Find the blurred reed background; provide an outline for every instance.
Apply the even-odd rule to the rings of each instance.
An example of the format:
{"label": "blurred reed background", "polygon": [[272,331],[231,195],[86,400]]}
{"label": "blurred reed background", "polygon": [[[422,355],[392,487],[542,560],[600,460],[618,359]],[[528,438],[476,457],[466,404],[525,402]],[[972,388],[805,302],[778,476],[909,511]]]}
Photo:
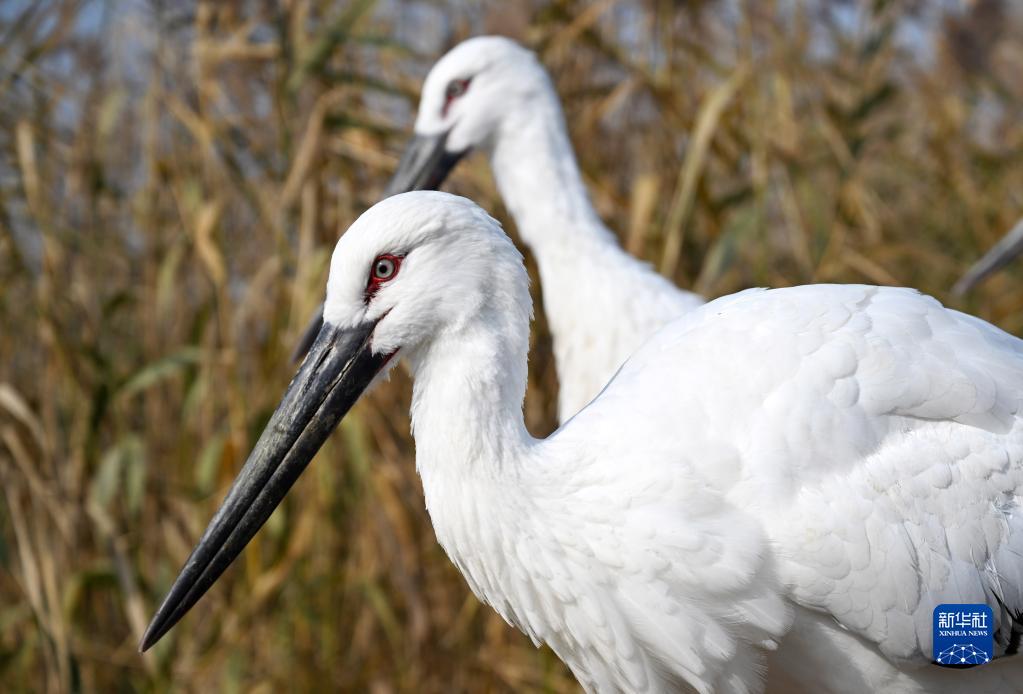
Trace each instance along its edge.
{"label": "blurred reed background", "polygon": [[[287,354],[323,291],[329,254],[339,233],[380,194],[411,123],[420,82],[430,64],[459,39],[486,31],[512,35],[537,50],[555,78],[593,200],[627,247],[685,286],[714,297],[750,286],[842,281],[912,285],[1020,334],[1023,330],[1023,270],[1011,268],[960,303],[947,294],[957,276],[1023,214],[1023,15],[1018,4],[994,0],[929,2],[574,0],[516,2],[323,0],[172,2],[168,0],[3,1],[0,8],[0,676],[4,691],[539,691],[570,691],[577,687],[560,663],[478,604],[435,542],[416,478],[407,415],[409,380],[402,373],[357,407],[243,557],[189,617],[145,658],[135,652],[142,629],[242,462],[293,372]],[[553,429],[556,380],[539,310],[526,406],[530,429],[539,436]],[[499,216],[505,215],[483,157],[462,164],[448,189],[469,195]]]}

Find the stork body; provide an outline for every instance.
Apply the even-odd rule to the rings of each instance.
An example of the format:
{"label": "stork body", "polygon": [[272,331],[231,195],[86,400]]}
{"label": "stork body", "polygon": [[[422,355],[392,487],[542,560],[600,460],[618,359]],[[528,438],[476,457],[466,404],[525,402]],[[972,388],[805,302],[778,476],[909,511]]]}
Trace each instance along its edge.
{"label": "stork body", "polygon": [[704,303],[701,296],[680,289],[644,263],[625,252],[591,206],[566,129],[560,102],[546,71],[533,53],[504,37],[478,37],[459,44],[434,65],[424,84],[413,140],[389,187],[389,193],[439,186],[456,160],[474,148],[487,152],[501,196],[514,218],[519,234],[536,258],[543,291],[543,304],[551,333],[559,384],[558,413],[563,423],[596,395],[629,354],[666,322]]}
{"label": "stork body", "polygon": [[[386,200],[365,213],[340,240],[332,261],[323,329],[231,491],[151,624],[142,646],[152,645],[201,596],[255,532],[359,394],[399,359],[406,359],[414,380],[412,417],[418,467],[436,536],[478,597],[536,641],[549,643],[589,692],[760,692],[765,685],[791,691],[1003,692],[1017,690],[1023,676],[1017,620],[1023,605],[1023,341],[908,289],[827,285],[744,292],[716,300],[673,321],[640,348],[594,401],[547,439],[531,438],[522,417],[531,304],[522,259],[496,223],[470,202],[440,193],[411,193]],[[973,671],[952,671],[931,665],[931,610],[940,603],[986,603],[996,614],[998,660]]]}
{"label": "stork body", "polygon": [[[685,683],[700,691],[759,691],[760,668],[793,691],[1001,692],[1019,690],[1023,662],[999,662],[967,674],[931,666],[932,609],[942,603],[987,603],[1001,616],[1001,649],[1008,645],[1013,617],[1023,605],[1023,519],[1019,514],[1023,453],[1023,344],[986,324],[942,308],[937,302],[906,289],[821,285],[782,290],[747,292],[710,303],[669,325],[631,357],[600,396],[547,441],[533,441],[515,429],[504,439],[488,429],[453,453],[450,426],[472,416],[485,394],[509,389],[505,379],[481,380],[460,392],[423,389],[421,377],[439,382],[496,369],[470,339],[443,347],[451,368],[438,373],[432,363],[414,363],[416,440],[421,473],[437,537],[479,597],[536,640],[549,643],[589,691],[671,691]],[[473,457],[482,445],[492,449],[490,464]],[[517,410],[512,398],[499,419]]]}

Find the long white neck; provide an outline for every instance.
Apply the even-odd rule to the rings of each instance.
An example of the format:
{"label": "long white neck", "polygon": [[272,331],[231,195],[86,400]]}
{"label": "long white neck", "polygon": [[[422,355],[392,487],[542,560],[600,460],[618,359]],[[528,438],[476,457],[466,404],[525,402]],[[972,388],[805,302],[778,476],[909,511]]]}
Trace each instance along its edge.
{"label": "long white neck", "polygon": [[[453,332],[443,333],[409,357],[413,379],[412,422],[416,448],[416,462],[422,481],[427,506],[438,540],[477,594],[507,616],[509,609],[501,576],[505,571],[504,556],[491,550],[504,544],[504,538],[518,530],[515,521],[524,500],[517,478],[529,450],[536,442],[525,429],[522,406],[526,385],[529,312],[521,308],[498,309],[494,306]],[[523,278],[523,299],[528,307],[528,291]]]}
{"label": "long white neck", "polygon": [[582,180],[566,129],[564,117],[556,93],[545,77],[545,83],[528,103],[506,114],[492,143],[490,154],[495,178],[502,197],[515,219],[521,236],[540,258],[563,247],[576,246],[581,243],[588,246],[619,247],[613,234],[604,226],[592,206]]}
{"label": "long white neck", "polygon": [[[417,465],[427,487],[437,477],[450,473],[459,478],[470,477],[484,479],[513,464],[522,447],[532,441],[524,427],[522,404],[526,386],[527,334],[509,334],[512,320],[493,311],[486,319],[474,320],[455,331],[441,334],[410,358],[414,382],[412,408],[412,419],[417,449]],[[483,322],[501,325],[496,331]]]}
{"label": "long white neck", "polygon": [[537,261],[543,292],[544,309],[550,326],[559,381],[559,418],[563,423],[591,400],[630,354],[663,324],[703,302],[698,296],[680,290],[646,264],[627,254],[591,207],[566,131],[564,118],[554,90],[545,76],[531,100],[506,114],[490,146],[492,169],[503,199],[515,219],[520,237],[529,245]]}

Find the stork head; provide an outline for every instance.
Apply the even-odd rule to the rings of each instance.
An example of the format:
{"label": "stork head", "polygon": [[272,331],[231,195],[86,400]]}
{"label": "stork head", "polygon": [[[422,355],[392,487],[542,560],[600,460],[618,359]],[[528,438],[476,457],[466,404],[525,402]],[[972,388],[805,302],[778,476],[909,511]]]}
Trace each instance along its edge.
{"label": "stork head", "polygon": [[339,240],[332,258],[323,323],[306,357],[223,502],[182,569],[147,630],[139,647],[144,651],[158,641],[212,585],[272,513],[332,431],[357,400],[395,361],[394,356],[414,357],[442,333],[461,330],[481,316],[500,315],[499,301],[517,307],[528,302],[527,281],[520,254],[495,221],[470,200],[438,192],[415,192],[386,199],[365,212]]}
{"label": "stork head", "polygon": [[548,75],[534,54],[510,39],[494,36],[471,38],[459,44],[440,59],[431,70],[424,83],[412,140],[408,144],[386,192],[390,195],[406,191],[437,188],[457,162],[473,148],[490,149],[508,115],[530,105],[540,95],[551,90]]}

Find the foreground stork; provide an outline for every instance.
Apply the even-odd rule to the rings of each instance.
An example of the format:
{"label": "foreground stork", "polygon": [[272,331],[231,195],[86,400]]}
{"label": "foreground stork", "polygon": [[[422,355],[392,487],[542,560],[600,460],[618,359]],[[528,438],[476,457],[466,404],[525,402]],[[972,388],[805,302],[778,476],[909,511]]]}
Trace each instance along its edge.
{"label": "foreground stork", "polygon": [[[470,201],[441,193],[418,192],[392,197],[368,210],[341,239],[333,253],[322,329],[234,484],[151,623],[140,647],[148,649],[203,595],[261,526],[353,403],[398,360],[406,360],[414,380],[412,419],[419,473],[437,538],[478,597],[536,641],[548,643],[589,691],[665,692],[687,687],[700,692],[760,692],[766,683],[786,691],[1010,692],[1023,683],[1017,619],[1023,606],[1023,342],[976,318],[950,310],[911,289],[824,285],[748,291],[716,300],[671,323],[638,349],[596,399],[546,440],[531,438],[522,416],[531,305],[522,259],[496,222]],[[931,616],[938,603],[983,603],[995,610],[997,660],[972,670],[947,670],[931,664]]]}
{"label": "foreground stork", "polygon": [[960,296],[964,295],[987,278],[1005,266],[1023,252],[1023,218],[1010,231],[962,276],[953,288],[953,293]]}
{"label": "foreground stork", "polygon": [[[459,44],[434,65],[424,84],[414,134],[388,187],[387,194],[439,187],[455,164],[473,148],[488,153],[497,185],[523,239],[537,260],[559,382],[558,413],[562,423],[577,412],[597,394],[630,353],[667,322],[704,303],[703,297],[680,289],[620,247],[614,234],[604,225],[590,203],[566,129],[560,102],[546,71],[532,52],[503,37],[477,37]],[[309,344],[320,324],[314,320],[299,351]]]}

